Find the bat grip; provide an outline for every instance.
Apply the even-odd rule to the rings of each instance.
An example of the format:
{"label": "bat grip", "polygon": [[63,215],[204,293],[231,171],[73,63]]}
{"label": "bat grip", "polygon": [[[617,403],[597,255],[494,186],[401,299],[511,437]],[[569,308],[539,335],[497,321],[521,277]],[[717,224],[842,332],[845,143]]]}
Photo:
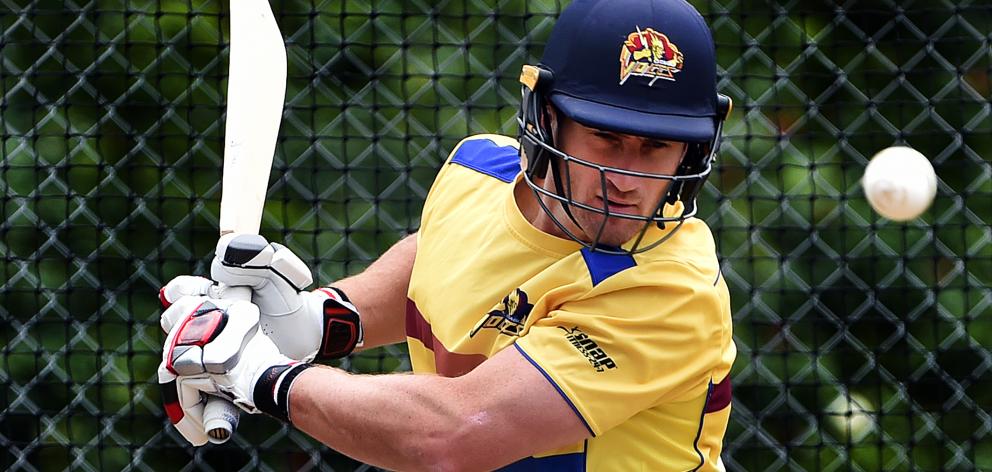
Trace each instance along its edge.
{"label": "bat grip", "polygon": [[214,396],[208,396],[203,414],[203,425],[209,441],[214,444],[221,444],[229,440],[237,426],[239,421],[239,410],[233,403],[226,399]]}
{"label": "bat grip", "polygon": [[[230,400],[210,395],[207,399],[203,414],[203,426],[210,442],[214,444],[221,444],[229,440],[238,425],[240,411]],[[223,294],[223,298],[228,299],[250,301],[252,292],[250,287],[228,287]]]}

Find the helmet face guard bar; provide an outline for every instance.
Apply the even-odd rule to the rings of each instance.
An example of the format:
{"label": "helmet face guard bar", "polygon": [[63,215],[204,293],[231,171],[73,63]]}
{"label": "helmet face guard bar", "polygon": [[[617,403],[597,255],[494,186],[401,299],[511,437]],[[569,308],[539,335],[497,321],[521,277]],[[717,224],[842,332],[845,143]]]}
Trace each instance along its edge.
{"label": "helmet face guard bar", "polygon": [[[729,97],[720,95],[718,99],[718,117],[714,118],[716,130],[713,138],[707,143],[688,142],[681,162],[675,175],[647,173],[597,164],[570,155],[560,150],[554,142],[552,131],[544,125],[550,123],[543,92],[552,79],[550,70],[526,65],[521,76],[522,88],[522,99],[518,121],[520,132],[521,151],[527,160],[524,178],[543,210],[560,230],[571,239],[595,251],[616,254],[631,254],[643,252],[658,246],[675,234],[685,220],[697,214],[696,198],[710,172],[717,152],[724,119],[729,114],[731,103]],[[609,173],[647,179],[667,181],[667,188],[651,215],[637,215],[609,211],[607,177]],[[573,164],[597,170],[603,199],[603,207],[595,206],[574,200],[572,196],[570,166]],[[610,218],[644,221],[645,223],[628,249],[599,244]],[[571,221],[586,234],[586,238],[579,237],[554,215],[542,196],[557,201]],[[581,226],[572,214],[573,208],[596,213],[605,217],[594,231]],[[653,223],[660,228],[671,222],[677,223],[675,227],[656,240],[642,246],[643,238]],[[555,192],[536,184],[535,179],[546,178],[548,167],[554,168]],[[678,215],[664,216],[663,211],[666,204],[673,204],[682,201],[682,210]]]}
{"label": "helmet face guard bar", "polygon": [[[669,181],[669,185],[676,182],[689,182],[704,179],[708,176],[712,168],[711,163],[707,162],[705,168],[699,173],[683,175],[655,174],[596,164],[565,153],[540,141],[537,146],[543,147],[544,151],[550,153],[564,165],[564,195],[559,194],[535,185],[534,191],[563,203],[567,203],[574,207],[600,213],[606,216],[633,220],[650,221],[660,223],[676,221],[694,216],[695,208],[690,209],[692,213],[684,213],[683,215],[666,217],[660,212],[667,200],[660,201],[653,215],[639,215],[610,211],[606,201],[602,207],[594,206],[577,201],[572,198],[569,164],[574,164],[594,169],[599,172],[599,182],[603,196],[608,195],[607,174],[623,175],[648,179]],[[533,184],[532,176],[529,172],[525,177],[529,184]]]}
{"label": "helmet face guard bar", "polygon": [[[604,208],[599,208],[577,202],[568,197],[563,197],[547,190],[534,183],[529,174],[525,172],[524,179],[535,194],[537,202],[558,228],[571,239],[595,251],[620,255],[634,254],[649,250],[659,245],[671,237],[685,221],[693,215],[684,213],[678,217],[658,218],[664,205],[663,199],[656,209],[655,216],[651,217],[610,212],[604,200]],[[547,196],[559,202],[566,213],[576,226],[581,227],[572,214],[569,207],[573,206],[605,215],[611,217],[646,221],[629,250],[600,244],[599,242],[609,220],[604,219],[597,230],[595,236],[592,241],[587,241],[572,232],[555,216],[540,195]],[[646,246],[639,246],[652,222],[663,228],[664,222],[677,221],[676,226],[664,236]],[[601,173],[601,182],[604,193],[606,190],[605,173]]]}

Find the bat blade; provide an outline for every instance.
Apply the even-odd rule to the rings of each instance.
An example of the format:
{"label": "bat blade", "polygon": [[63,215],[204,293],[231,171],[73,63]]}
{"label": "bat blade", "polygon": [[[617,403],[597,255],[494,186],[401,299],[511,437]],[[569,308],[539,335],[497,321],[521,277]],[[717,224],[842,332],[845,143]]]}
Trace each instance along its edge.
{"label": "bat blade", "polygon": [[286,87],[287,63],[285,46],[278,25],[266,0],[233,0],[230,5],[231,29],[225,134],[223,179],[220,212],[220,234],[237,233],[258,233],[281,119]]}

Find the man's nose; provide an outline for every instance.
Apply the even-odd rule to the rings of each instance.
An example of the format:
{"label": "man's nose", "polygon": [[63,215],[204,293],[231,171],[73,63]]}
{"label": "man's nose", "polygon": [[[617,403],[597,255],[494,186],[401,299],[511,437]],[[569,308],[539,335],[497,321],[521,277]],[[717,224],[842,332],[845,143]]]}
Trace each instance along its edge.
{"label": "man's nose", "polygon": [[615,190],[624,193],[628,193],[634,191],[643,184],[644,179],[640,177],[614,172],[607,172],[606,175],[608,190]]}
{"label": "man's nose", "polygon": [[[644,184],[644,178],[624,173],[607,171],[606,178],[608,182],[619,191],[626,193],[635,190]],[[613,167],[629,171],[637,171],[636,164],[643,156],[634,155],[637,153],[626,153],[618,155]]]}

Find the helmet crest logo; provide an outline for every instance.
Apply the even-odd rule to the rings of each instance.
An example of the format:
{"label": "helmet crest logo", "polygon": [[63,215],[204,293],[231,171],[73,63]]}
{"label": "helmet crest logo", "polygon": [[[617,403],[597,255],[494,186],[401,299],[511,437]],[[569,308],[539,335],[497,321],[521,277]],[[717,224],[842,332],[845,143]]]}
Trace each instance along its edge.
{"label": "helmet crest logo", "polygon": [[638,26],[635,32],[630,33],[622,46],[620,54],[620,82],[621,86],[632,76],[637,76],[650,78],[649,86],[653,86],[658,79],[676,81],[675,75],[682,70],[684,61],[682,53],[675,44],[671,42],[666,35],[649,28],[643,31]]}

